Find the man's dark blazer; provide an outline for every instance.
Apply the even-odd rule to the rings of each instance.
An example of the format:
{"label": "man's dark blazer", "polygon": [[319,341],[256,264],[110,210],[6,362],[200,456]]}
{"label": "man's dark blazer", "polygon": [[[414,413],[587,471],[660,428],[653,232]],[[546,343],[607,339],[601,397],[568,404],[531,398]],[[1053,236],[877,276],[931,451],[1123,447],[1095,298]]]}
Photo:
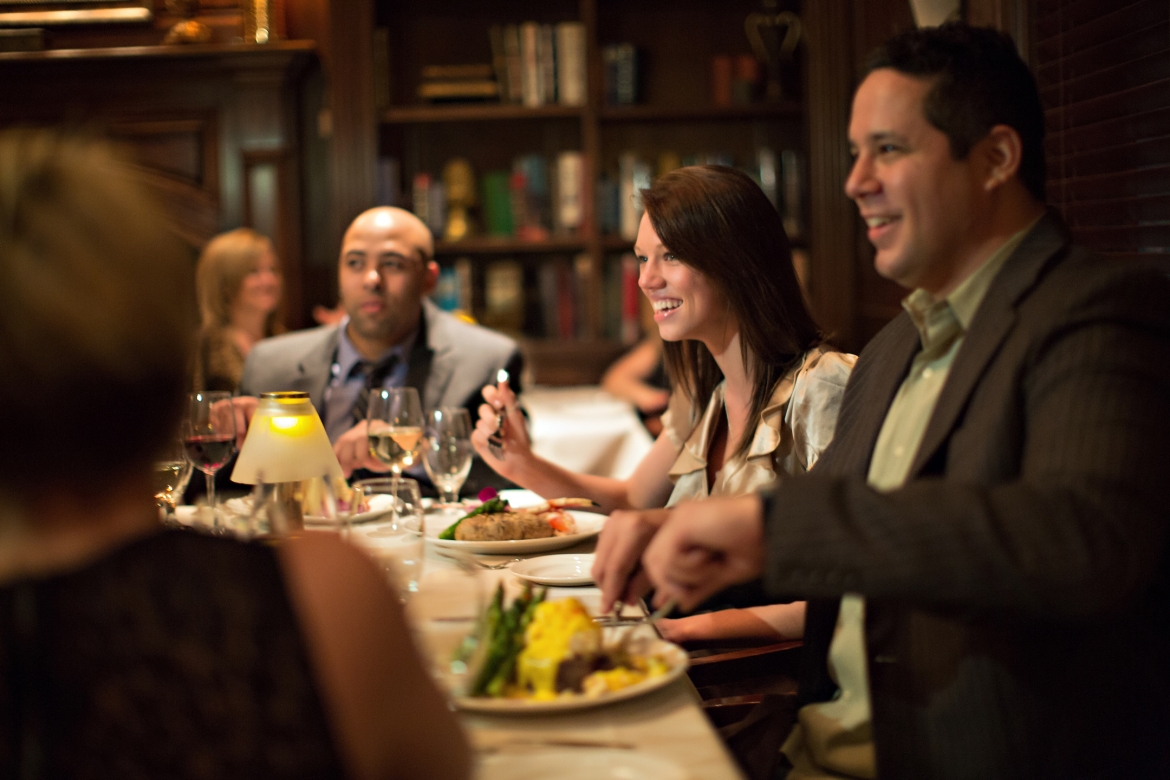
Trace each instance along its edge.
{"label": "man's dark blazer", "polygon": [[835,437],[812,474],[783,484],[768,502],[766,586],[770,594],[809,597],[801,702],[827,700],[836,691],[825,664],[841,594],[855,591],[867,598],[866,637],[877,769],[882,778],[1170,778],[1170,600],[1166,556],[1170,477],[1170,287],[1164,275],[1122,266],[1073,247],[1059,218],[1049,214],[1034,227],[994,279],[955,358],[904,488],[883,495],[865,485],[869,464],[883,419],[921,344],[908,315],[896,317],[862,352],[846,391]]}

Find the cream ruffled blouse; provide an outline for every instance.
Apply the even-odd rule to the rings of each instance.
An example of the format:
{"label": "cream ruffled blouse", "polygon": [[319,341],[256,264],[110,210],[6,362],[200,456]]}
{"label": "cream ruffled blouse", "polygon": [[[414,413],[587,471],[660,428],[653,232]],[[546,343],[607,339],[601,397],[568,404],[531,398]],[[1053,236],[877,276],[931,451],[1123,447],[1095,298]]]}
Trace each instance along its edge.
{"label": "cream ruffled blouse", "polygon": [[674,393],[663,419],[664,431],[680,451],[669,472],[674,488],[667,503],[668,507],[685,500],[700,499],[712,495],[742,495],[769,485],[779,476],[791,476],[809,471],[832,439],[845,386],[857,357],[817,347],[805,354],[800,364],[781,379],[764,410],[748,452],[728,459],[718,473],[710,492],[707,486],[707,452],[723,412],[725,382],[715,388],[701,418],[684,393]]}

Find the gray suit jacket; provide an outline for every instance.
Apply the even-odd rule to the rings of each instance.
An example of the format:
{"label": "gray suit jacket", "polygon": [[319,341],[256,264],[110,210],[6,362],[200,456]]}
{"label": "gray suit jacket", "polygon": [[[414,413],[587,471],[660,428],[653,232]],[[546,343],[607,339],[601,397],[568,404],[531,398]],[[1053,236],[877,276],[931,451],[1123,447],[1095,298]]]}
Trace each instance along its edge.
{"label": "gray suit jacket", "polygon": [[[445,406],[461,406],[470,409],[473,423],[477,418],[482,386],[495,383],[498,370],[505,367],[509,372],[511,387],[518,392],[522,360],[517,344],[506,336],[459,320],[424,299],[420,334],[411,353],[406,384],[418,389],[424,410]],[[307,392],[320,414],[324,408],[324,396],[338,342],[338,325],[280,335],[257,343],[247,357],[239,389],[240,395],[257,395],[263,392],[290,390]]]}
{"label": "gray suit jacket", "polygon": [[1072,246],[1060,220],[1049,214],[1032,230],[992,283],[951,368],[904,489],[881,495],[865,485],[869,462],[887,410],[920,345],[917,331],[905,313],[894,320],[863,351],[847,386],[835,439],[809,476],[788,481],[768,500],[766,588],[772,595],[809,597],[801,702],[827,700],[837,690],[825,667],[841,594],[854,591],[867,597],[866,638],[878,771],[881,778],[989,778],[1170,777],[1170,579],[1167,574],[1167,488],[1170,482],[1170,287],[1165,276],[1104,261]]}

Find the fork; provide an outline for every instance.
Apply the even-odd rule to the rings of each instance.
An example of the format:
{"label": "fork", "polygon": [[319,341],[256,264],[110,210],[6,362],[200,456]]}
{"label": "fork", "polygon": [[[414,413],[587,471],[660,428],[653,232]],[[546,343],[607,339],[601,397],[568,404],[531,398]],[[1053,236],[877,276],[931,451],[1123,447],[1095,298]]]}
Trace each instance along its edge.
{"label": "fork", "polygon": [[663,605],[650,614],[636,618],[624,618],[619,615],[621,605],[615,605],[615,610],[607,615],[593,617],[594,622],[602,626],[634,626],[644,624],[653,624],[662,619],[677,606],[677,601],[673,598],[667,600]]}
{"label": "fork", "polygon": [[455,554],[443,552],[437,553],[442,557],[462,565],[472,564],[486,570],[501,570],[507,568],[516,562],[523,560],[522,558],[513,558],[502,562],[489,564],[469,555],[463,554]]}
{"label": "fork", "polygon": [[[497,414],[497,429],[488,439],[489,450],[495,459],[502,460],[504,456],[503,428],[506,418],[505,410],[501,409]],[[505,369],[501,368],[497,374],[497,385],[505,383],[509,381],[509,372]]]}

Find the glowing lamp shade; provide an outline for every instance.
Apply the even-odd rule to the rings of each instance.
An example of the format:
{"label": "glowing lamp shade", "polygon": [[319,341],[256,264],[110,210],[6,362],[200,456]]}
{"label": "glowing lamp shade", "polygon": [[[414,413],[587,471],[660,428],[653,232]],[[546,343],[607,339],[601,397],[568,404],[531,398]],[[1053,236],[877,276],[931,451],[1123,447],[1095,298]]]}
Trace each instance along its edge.
{"label": "glowing lamp shade", "polygon": [[275,392],[262,394],[237,460],[232,476],[233,481],[244,484],[294,482],[326,475],[341,478],[343,473],[321,421],[305,392]]}

